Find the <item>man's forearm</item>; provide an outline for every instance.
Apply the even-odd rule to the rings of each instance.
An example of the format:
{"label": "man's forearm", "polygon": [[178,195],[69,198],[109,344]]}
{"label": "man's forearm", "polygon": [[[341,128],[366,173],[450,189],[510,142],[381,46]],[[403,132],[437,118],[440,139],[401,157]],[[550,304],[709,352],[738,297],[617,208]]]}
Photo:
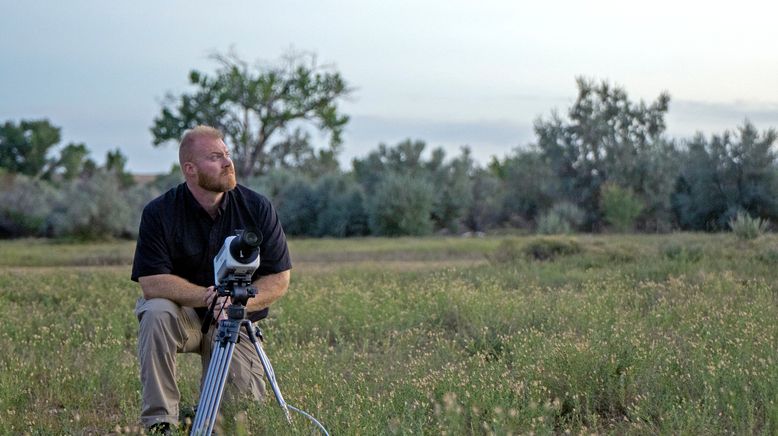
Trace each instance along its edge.
{"label": "man's forearm", "polygon": [[258,311],[267,307],[280,298],[286,293],[290,280],[290,271],[288,270],[280,273],[264,276],[255,281],[253,285],[257,290],[257,296],[249,300],[247,307],[248,311]]}
{"label": "man's forearm", "polygon": [[138,280],[140,285],[145,299],[158,298],[166,298],[182,306],[195,307],[205,307],[204,299],[205,288],[194,284],[178,276],[170,274],[155,275],[140,277]]}

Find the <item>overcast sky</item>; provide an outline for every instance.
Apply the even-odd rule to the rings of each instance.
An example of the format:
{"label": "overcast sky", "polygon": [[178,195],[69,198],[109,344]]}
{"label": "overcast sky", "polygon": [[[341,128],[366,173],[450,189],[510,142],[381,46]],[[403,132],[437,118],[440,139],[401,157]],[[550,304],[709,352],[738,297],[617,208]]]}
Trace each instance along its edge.
{"label": "overcast sky", "polygon": [[486,164],[492,154],[501,157],[533,141],[532,122],[556,109],[563,113],[575,99],[577,75],[622,85],[633,100],[653,101],[664,90],[672,97],[668,119],[668,135],[685,138],[698,130],[708,134],[734,129],[748,117],[761,130],[778,126],[778,10],[774,2],[652,1],[421,1],[181,1],[26,1],[0,0],[0,121],[46,117],[63,131],[63,142],[85,142],[98,162],[103,162],[107,150],[121,147],[133,172],[148,173],[167,171],[178,155],[174,144],[153,148],[149,129],[165,94],[186,92],[189,69],[211,72],[216,68],[208,54],[233,49],[246,60],[274,62],[290,48],[315,52],[320,62],[333,65],[356,90],[341,109],[352,117],[345,134],[342,161],[347,169],[353,156],[363,156],[383,142],[391,146],[406,138],[426,140],[429,148],[443,146],[451,157],[468,144],[479,161]]}

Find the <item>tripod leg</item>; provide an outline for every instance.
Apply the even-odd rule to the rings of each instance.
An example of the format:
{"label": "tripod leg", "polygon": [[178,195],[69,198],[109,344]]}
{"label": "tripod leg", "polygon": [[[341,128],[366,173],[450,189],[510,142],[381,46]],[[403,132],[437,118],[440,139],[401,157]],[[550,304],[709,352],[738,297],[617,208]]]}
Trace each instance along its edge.
{"label": "tripod leg", "polygon": [[203,391],[199,403],[194,425],[193,424],[191,435],[211,435],[217,419],[219,407],[226,384],[230,364],[234,351],[235,343],[231,342],[216,344],[208,370],[208,374],[206,380],[209,384],[203,386]]}
{"label": "tripod leg", "polygon": [[225,347],[215,343],[205,378],[202,384],[200,398],[198,402],[198,409],[192,429],[201,428],[203,424],[208,418],[209,408],[208,404],[215,388],[215,381],[218,376],[220,363],[225,350]]}
{"label": "tripod leg", "polygon": [[244,320],[243,324],[246,328],[250,341],[252,342],[263,367],[265,374],[273,391],[275,397],[279,405],[284,412],[288,423],[291,424],[291,416],[287,405],[283,397],[276,381],[274,372],[271,364],[260,343],[254,331],[254,326],[250,321]]}
{"label": "tripod leg", "polygon": [[229,343],[227,346],[226,355],[223,359],[223,366],[220,368],[217,386],[212,402],[212,411],[210,414],[210,419],[207,431],[208,436],[212,433],[216,420],[217,420],[219,407],[223,396],[230,365],[234,351],[235,343]]}

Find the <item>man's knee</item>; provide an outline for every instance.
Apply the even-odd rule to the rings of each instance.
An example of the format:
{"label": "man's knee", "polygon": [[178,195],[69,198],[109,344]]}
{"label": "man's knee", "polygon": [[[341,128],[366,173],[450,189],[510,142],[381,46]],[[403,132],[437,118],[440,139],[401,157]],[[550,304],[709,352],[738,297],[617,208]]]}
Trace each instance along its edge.
{"label": "man's knee", "polygon": [[139,321],[139,336],[142,342],[146,342],[144,339],[156,342],[163,337],[171,339],[178,344],[184,342],[186,336],[179,324],[179,320],[181,308],[175,303],[169,300],[161,298],[146,300],[140,300],[137,305],[136,310],[136,315]]}
{"label": "man's knee", "polygon": [[161,320],[177,319],[181,309],[178,305],[170,300],[162,298],[156,298],[147,300],[140,298],[137,303],[135,312],[139,322],[157,322]]}

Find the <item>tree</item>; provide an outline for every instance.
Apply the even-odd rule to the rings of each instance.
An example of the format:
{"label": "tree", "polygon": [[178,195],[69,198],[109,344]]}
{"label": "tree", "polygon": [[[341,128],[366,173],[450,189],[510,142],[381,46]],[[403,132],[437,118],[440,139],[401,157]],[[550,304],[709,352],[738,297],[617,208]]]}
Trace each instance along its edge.
{"label": "tree", "polygon": [[644,207],[641,201],[633,194],[631,190],[620,187],[617,183],[609,182],[602,185],[602,191],[600,196],[601,204],[601,208],[606,222],[613,226],[619,232],[625,232],[633,230],[635,222]]}
{"label": "tree", "polygon": [[52,169],[62,168],[62,178],[65,180],[72,180],[78,177],[88,169],[96,167],[96,164],[88,158],[90,152],[84,143],[76,144],[70,143],[60,151],[60,157]]}
{"label": "tree", "polygon": [[491,171],[481,168],[476,168],[473,173],[472,178],[471,204],[466,213],[465,220],[467,227],[474,231],[481,232],[497,226],[500,220],[500,211],[503,200],[503,191],[501,185],[501,180]]}
{"label": "tree", "polygon": [[503,218],[513,225],[521,226],[537,219],[541,213],[550,208],[558,198],[560,192],[559,179],[545,160],[542,153],[536,149],[521,150],[517,149],[514,156],[507,157],[501,162],[494,158],[490,165],[491,171],[501,179],[503,195],[503,201],[501,213]]}
{"label": "tree", "polygon": [[668,111],[670,96],[664,92],[651,104],[631,102],[623,89],[603,81],[599,84],[580,78],[577,80],[578,98],[568,112],[569,120],[564,120],[555,113],[547,121],[540,119],[535,123],[535,131],[538,138],[538,146],[559,181],[563,199],[574,202],[588,212],[589,227],[597,227],[601,221],[601,213],[598,209],[601,186],[608,181],[612,181],[632,190],[641,199],[648,191],[669,191],[657,188],[656,183],[671,184],[674,177],[656,176],[645,168],[645,164],[666,150],[667,143],[663,136],[665,129],[664,115]]}
{"label": "tree", "polygon": [[[351,92],[345,81],[338,72],[318,64],[315,56],[309,54],[291,53],[284,57],[279,65],[251,67],[236,54],[212,56],[220,65],[213,76],[194,70],[189,75],[190,83],[195,89],[176,98],[170,94],[151,130],[155,145],[180,138],[184,131],[199,124],[206,124],[220,129],[225,135],[225,141],[231,149],[238,176],[245,177],[260,175],[291,154],[310,154],[309,141],[300,142],[300,125],[313,123],[315,127],[330,134],[330,151],[334,156],[338,152],[342,133],[348,117],[338,112],[337,102]],[[284,142],[294,145],[285,147]]]}
{"label": "tree", "polygon": [[378,150],[370,153],[364,159],[353,159],[352,164],[354,173],[358,181],[368,193],[374,192],[376,185],[383,179],[383,174],[388,172],[405,175],[411,178],[427,177],[428,169],[440,166],[444,157],[441,150],[433,154],[433,159],[428,163],[423,162],[422,154],[427,145],[424,141],[407,139],[392,147],[383,144],[379,144]]}
{"label": "tree", "polygon": [[134,184],[133,175],[126,171],[127,158],[122,154],[120,149],[118,149],[107,151],[106,158],[105,169],[110,174],[114,174],[121,185],[124,188],[128,187]]}
{"label": "tree", "polygon": [[735,133],[727,131],[720,135],[713,135],[709,141],[700,133],[688,142],[682,169],[677,181],[673,204],[682,228],[698,230],[715,230],[726,229],[729,222],[741,209],[756,217],[778,220],[778,172],[778,157],[771,148],[778,138],[778,132],[770,129],[760,134],[752,123],[747,120]]}
{"label": "tree", "polygon": [[315,178],[326,174],[338,172],[340,168],[337,159],[336,150],[332,149],[328,150],[315,150],[310,143],[310,134],[298,128],[293,133],[274,145],[270,151],[269,163],[272,168],[297,170],[301,173]]}
{"label": "tree", "polygon": [[45,173],[50,162],[47,158],[50,149],[60,141],[60,128],[51,125],[49,121],[45,120],[27,121],[23,120],[18,125],[10,121],[5,122],[0,128],[0,167],[5,169],[12,173],[17,173],[39,178]]}
{"label": "tree", "polygon": [[475,170],[475,166],[469,147],[462,147],[460,156],[445,164],[442,162],[445,156],[442,149],[437,149],[439,156],[433,155],[432,162],[440,161],[441,163],[432,168],[432,185],[436,187],[432,213],[432,218],[438,228],[443,229],[456,233],[460,230],[460,224],[464,224],[468,210],[473,202],[473,177]]}

